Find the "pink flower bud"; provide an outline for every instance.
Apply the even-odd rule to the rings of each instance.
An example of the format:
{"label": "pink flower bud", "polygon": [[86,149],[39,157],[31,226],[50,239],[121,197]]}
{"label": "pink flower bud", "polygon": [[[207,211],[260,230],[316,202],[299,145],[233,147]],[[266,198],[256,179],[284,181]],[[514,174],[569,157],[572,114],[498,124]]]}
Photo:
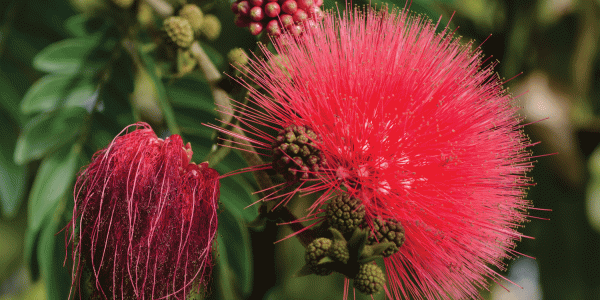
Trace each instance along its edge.
{"label": "pink flower bud", "polygon": [[249,12],[251,7],[250,6],[249,2],[245,0],[238,2],[238,4],[237,9],[238,13],[245,16],[248,15]]}
{"label": "pink flower bud", "polygon": [[246,16],[244,16],[239,14],[235,16],[234,22],[237,27],[246,27],[249,25],[250,21],[250,19]]}
{"label": "pink flower bud", "polygon": [[302,27],[299,25],[294,24],[286,26],[286,30],[295,36],[300,36],[300,35],[302,32]]}
{"label": "pink flower bud", "polygon": [[298,8],[306,11],[310,7],[315,4],[313,0],[297,0],[297,2]]}
{"label": "pink flower bud", "polygon": [[318,6],[314,5],[310,7],[309,8],[307,12],[307,13],[309,17],[310,18],[318,22],[320,22],[324,17],[324,13]]}
{"label": "pink flower bud", "polygon": [[287,14],[293,14],[298,8],[296,1],[292,0],[286,0],[281,6],[282,11],[286,13]]}
{"label": "pink flower bud", "polygon": [[277,2],[270,2],[265,5],[265,13],[268,17],[272,18],[276,18],[279,14],[281,10],[280,7],[280,6]]}
{"label": "pink flower bud", "polygon": [[265,0],[249,0],[249,2],[251,5],[252,6],[257,6],[259,7],[263,5],[264,1]]}
{"label": "pink flower bud", "polygon": [[259,21],[263,19],[264,17],[263,9],[260,7],[256,6],[251,9],[249,14],[251,19],[254,21]]}
{"label": "pink flower bud", "polygon": [[281,25],[282,24],[284,28],[290,25],[293,25],[294,23],[293,17],[291,15],[287,14],[284,14],[280,16]]}
{"label": "pink flower bud", "polygon": [[267,24],[266,29],[268,34],[275,36],[279,36],[281,33],[281,28],[278,20],[272,20]]}
{"label": "pink flower bud", "polygon": [[308,15],[304,10],[300,9],[299,9],[291,16],[293,16],[293,20],[297,23],[301,23],[307,19],[308,19]]}
{"label": "pink flower bud", "polygon": [[262,23],[258,22],[251,22],[249,25],[249,30],[252,35],[257,35],[261,33],[263,29],[263,27]]}
{"label": "pink flower bud", "polygon": [[235,14],[239,13],[238,12],[238,7],[239,1],[235,1],[237,2],[233,2],[231,5],[231,11]]}

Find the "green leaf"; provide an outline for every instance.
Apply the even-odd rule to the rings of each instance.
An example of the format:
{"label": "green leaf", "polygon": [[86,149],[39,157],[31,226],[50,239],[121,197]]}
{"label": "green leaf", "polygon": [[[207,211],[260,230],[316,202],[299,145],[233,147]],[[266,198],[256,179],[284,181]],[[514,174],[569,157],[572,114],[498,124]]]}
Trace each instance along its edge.
{"label": "green leaf", "polygon": [[0,127],[0,203],[2,211],[4,217],[9,218],[14,216],[18,211],[22,201],[25,195],[25,191],[27,183],[27,166],[20,166],[14,163],[12,157],[14,156],[15,142],[18,136],[10,121],[6,119],[0,113],[0,122],[4,125]]}
{"label": "green leaf", "polygon": [[97,100],[97,90],[96,85],[91,78],[77,78],[66,75],[46,75],[32,85],[25,95],[21,104],[21,109],[23,113],[27,114],[54,110],[60,106],[67,107],[79,106],[91,111]]}
{"label": "green leaf", "polygon": [[37,246],[37,255],[41,273],[45,281],[48,300],[61,300],[68,299],[71,284],[71,278],[69,274],[69,270],[62,265],[65,258],[65,252],[64,233],[58,234],[58,231],[65,225],[62,221],[62,213],[64,209],[64,204],[65,198],[63,198],[63,205],[55,205],[51,212],[47,217],[47,222],[41,232],[39,244]]}
{"label": "green leaf", "polygon": [[34,231],[29,228],[28,227],[25,233],[24,254],[24,259],[27,264],[28,265],[32,280],[36,280],[39,278],[40,274],[38,259],[37,250],[38,252],[38,245],[40,241],[40,231],[38,230]]}
{"label": "green leaf", "polygon": [[72,35],[76,37],[86,37],[93,34],[98,32],[106,26],[108,22],[105,18],[97,17],[99,16],[94,17],[89,14],[83,14],[73,15],[67,19],[64,25],[66,30]]}
{"label": "green leaf", "polygon": [[14,159],[17,164],[23,164],[29,161],[42,158],[47,153],[60,147],[79,134],[82,125],[88,113],[82,108],[75,107],[73,108],[65,109],[55,113],[40,114],[28,122],[24,130],[17,140]]}
{"label": "green leaf", "polygon": [[204,113],[209,113],[213,119],[216,113],[211,89],[207,81],[187,76],[175,81],[171,84],[166,86],[167,95],[173,104],[175,106],[200,110]]}
{"label": "green leaf", "polygon": [[155,84],[156,89],[158,94],[159,105],[162,111],[169,130],[171,134],[176,134],[181,135],[180,130],[177,124],[174,112],[167,98],[167,94],[164,86],[162,82],[156,73],[156,66],[152,57],[147,54],[138,47],[136,50],[145,66],[148,73]]}
{"label": "green leaf", "polygon": [[[218,242],[219,260],[218,264],[222,264],[223,272],[230,278],[225,282],[219,282],[219,284],[224,286],[231,285],[229,289],[233,288],[233,294],[237,294],[242,295],[241,300],[250,294],[252,286],[252,276],[253,272],[252,259],[252,253],[250,247],[250,242],[248,229],[243,222],[226,209],[219,212]],[[225,279],[221,275],[220,280]],[[224,299],[234,299],[228,297]]]}
{"label": "green leaf", "polygon": [[34,231],[39,230],[43,221],[53,210],[59,200],[69,193],[71,187],[77,170],[77,159],[82,147],[78,144],[65,146],[43,160],[38,171],[30,193],[28,212],[28,228]]}
{"label": "green leaf", "polygon": [[86,62],[87,58],[98,44],[98,39],[94,38],[75,38],[71,39],[66,39],[52,44],[42,50],[34,57],[33,64],[34,68],[42,71],[59,74],[75,74],[82,71],[92,73],[98,70],[102,64],[98,62],[90,64],[86,64],[86,71],[82,68]]}
{"label": "green leaf", "polygon": [[0,108],[9,114],[12,119],[17,122],[21,125],[25,123],[25,118],[20,112],[18,103],[21,99],[21,95],[19,93],[16,89],[11,79],[1,72],[0,73]]}
{"label": "green leaf", "polygon": [[201,46],[215,66],[216,66],[218,70],[222,72],[226,70],[227,66],[224,56],[218,51],[212,47],[205,43],[201,43]]}

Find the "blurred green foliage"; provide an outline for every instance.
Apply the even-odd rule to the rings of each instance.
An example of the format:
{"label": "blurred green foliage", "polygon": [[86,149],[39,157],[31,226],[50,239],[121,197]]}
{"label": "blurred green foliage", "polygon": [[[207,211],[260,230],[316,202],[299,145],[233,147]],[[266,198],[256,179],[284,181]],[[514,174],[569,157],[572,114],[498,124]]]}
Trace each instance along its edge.
{"label": "blurred green foliage", "polygon": [[[161,137],[177,133],[192,144],[195,161],[203,161],[217,143],[219,136],[201,123],[214,123],[219,116],[215,110],[211,85],[198,70],[188,72],[182,68],[181,55],[166,48],[160,31],[161,17],[151,12],[144,0],[135,0],[131,8],[123,9],[106,0],[48,0],[43,2],[30,0],[0,0],[0,173],[0,290],[0,299],[67,299],[70,286],[69,264],[63,267],[65,252],[63,228],[70,219],[73,203],[72,190],[76,174],[90,159],[94,152],[106,146],[123,127],[137,121],[148,121]],[[536,239],[525,239],[515,250],[538,259],[542,299],[600,299],[600,156],[598,146],[600,139],[600,1],[512,0],[413,0],[410,9],[440,22],[440,30],[451,20],[449,27],[482,47],[486,56],[500,61],[497,71],[503,79],[518,76],[507,83],[523,108],[526,126],[532,140],[542,142],[530,148],[538,158],[532,175],[537,185],[532,187],[528,196],[536,207],[553,211],[531,211],[532,216],[551,220],[533,219],[522,231]],[[288,229],[258,231],[248,225],[258,215],[257,206],[248,206],[258,200],[254,178],[248,173],[222,180],[221,200],[213,279],[208,295],[210,299],[286,299],[338,299],[343,288],[343,276],[293,278],[303,263],[303,248],[294,238],[272,246],[271,241],[285,237]],[[188,1],[197,4],[207,13],[216,15],[222,23],[221,35],[214,41],[200,40],[201,45],[219,71],[234,74],[225,59],[227,52],[236,46],[253,52],[257,40],[245,30],[235,27],[229,1]],[[238,151],[230,151],[216,168],[222,174],[245,167],[246,163]],[[232,79],[225,78],[217,85],[239,100],[241,92]],[[354,4],[407,6],[405,0],[375,1],[357,0]],[[325,0],[325,9],[344,8],[344,1]],[[495,298],[494,293],[481,291],[486,298]],[[252,262],[272,262],[268,265],[255,266]],[[182,1],[171,0],[176,9]]]}

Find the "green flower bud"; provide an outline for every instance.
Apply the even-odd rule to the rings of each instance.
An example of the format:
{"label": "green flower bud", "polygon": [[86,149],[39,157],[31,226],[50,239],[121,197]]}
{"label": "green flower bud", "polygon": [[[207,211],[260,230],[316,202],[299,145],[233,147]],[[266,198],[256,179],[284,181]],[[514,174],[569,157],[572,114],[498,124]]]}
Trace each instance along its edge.
{"label": "green flower bud", "polygon": [[340,193],[340,194],[332,198],[327,208],[326,213],[329,224],[343,233],[351,232],[364,221],[365,209],[361,201],[355,198],[350,198],[346,193]]}
{"label": "green flower bud", "polygon": [[332,245],[332,240],[325,238],[317,238],[306,247],[306,251],[305,256],[306,264],[309,265],[315,274],[323,276],[331,274],[333,271],[330,269],[318,266],[319,262],[329,254],[329,250]]}
{"label": "green flower bud", "polygon": [[214,15],[204,15],[203,22],[201,28],[201,33],[209,40],[214,40],[218,38],[221,32],[221,23],[218,18]]}
{"label": "green flower bud", "polygon": [[189,22],[185,19],[181,17],[170,17],[165,19],[163,25],[164,29],[169,37],[171,42],[175,44],[181,48],[186,48],[190,47],[194,40],[194,36],[193,31]]}
{"label": "green flower bud", "polygon": [[381,254],[385,257],[388,257],[398,252],[405,240],[405,232],[402,224],[398,221],[391,219],[385,220],[378,218],[373,221],[373,230],[369,236],[368,240],[368,244],[372,245],[377,243],[392,242],[394,243]]}
{"label": "green flower bud", "polygon": [[311,129],[306,126],[298,126],[292,125],[280,131],[272,147],[273,151],[273,168],[278,172],[283,175],[286,180],[291,181],[297,181],[301,179],[315,178],[315,173],[319,171],[325,163],[320,150],[318,150],[314,142],[318,137]]}
{"label": "green flower bud", "polygon": [[358,274],[356,276],[353,283],[354,287],[361,292],[368,295],[377,293],[381,291],[386,282],[384,274],[380,267],[375,264],[368,263],[360,265]]}
{"label": "green flower bud", "polygon": [[241,48],[233,48],[228,52],[227,57],[230,63],[234,65],[244,65],[248,64],[248,56],[245,51]]}
{"label": "green flower bud", "polygon": [[350,257],[350,254],[348,249],[347,242],[341,241],[334,241],[330,249],[329,250],[329,256],[336,261],[338,261],[344,264],[347,264]]}
{"label": "green flower bud", "polygon": [[188,4],[183,6],[179,12],[179,16],[185,18],[190,24],[194,33],[198,34],[201,30],[204,18],[204,15],[200,8],[194,4]]}

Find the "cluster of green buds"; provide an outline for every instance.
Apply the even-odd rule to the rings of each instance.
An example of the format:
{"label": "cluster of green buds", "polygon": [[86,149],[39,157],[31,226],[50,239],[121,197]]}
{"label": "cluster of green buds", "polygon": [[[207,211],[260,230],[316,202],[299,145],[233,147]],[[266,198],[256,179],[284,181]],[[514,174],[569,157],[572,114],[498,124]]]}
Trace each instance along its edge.
{"label": "cluster of green buds", "polygon": [[326,162],[315,143],[319,137],[307,126],[301,126],[291,125],[280,131],[272,147],[273,153],[273,168],[289,182],[293,182],[303,179],[315,178],[316,174],[322,169]]}
{"label": "cluster of green buds", "polygon": [[163,28],[168,38],[168,42],[177,46],[177,47],[185,49],[191,46],[195,38],[202,36],[209,40],[215,40],[219,36],[221,29],[221,24],[217,17],[209,14],[205,15],[199,7],[193,4],[185,4],[179,11],[178,16],[173,16],[164,20],[163,24]]}
{"label": "cluster of green buds", "polygon": [[322,225],[329,228],[323,237],[315,238],[306,248],[305,258],[306,264],[298,274],[300,276],[312,274],[323,276],[336,272],[343,274],[347,277],[353,279],[354,288],[365,294],[375,294],[383,290],[386,283],[384,272],[374,261],[379,258],[388,257],[398,252],[404,241],[404,229],[400,222],[392,219],[374,219],[370,228],[365,219],[365,210],[360,200],[350,197],[344,193],[340,193],[331,199],[325,211],[327,221]]}

